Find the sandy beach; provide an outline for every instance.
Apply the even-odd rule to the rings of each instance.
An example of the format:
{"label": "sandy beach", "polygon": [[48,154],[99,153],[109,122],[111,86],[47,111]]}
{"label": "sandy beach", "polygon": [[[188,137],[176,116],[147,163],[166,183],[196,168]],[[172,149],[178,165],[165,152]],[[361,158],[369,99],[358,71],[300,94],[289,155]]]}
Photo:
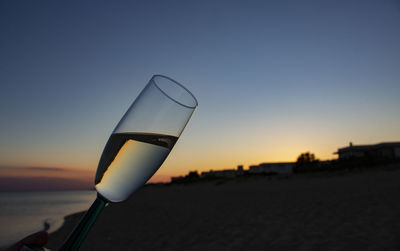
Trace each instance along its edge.
{"label": "sandy beach", "polygon": [[[260,177],[232,180],[224,183],[218,182],[199,183],[186,185],[148,186],[139,190],[127,201],[106,207],[82,246],[81,250],[400,250],[400,168],[386,170],[365,170],[361,172],[294,175],[288,179],[271,179]],[[67,216],[62,228],[52,234],[48,247],[55,251],[71,231],[83,213]]]}

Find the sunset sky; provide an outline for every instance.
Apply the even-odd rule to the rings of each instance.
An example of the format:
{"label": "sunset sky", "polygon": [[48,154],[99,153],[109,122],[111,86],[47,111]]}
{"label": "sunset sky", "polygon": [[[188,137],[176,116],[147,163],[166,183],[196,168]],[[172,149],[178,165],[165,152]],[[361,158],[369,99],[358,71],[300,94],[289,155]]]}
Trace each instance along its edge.
{"label": "sunset sky", "polygon": [[82,186],[82,179],[91,185],[100,155],[110,134],[129,106],[153,74],[165,74],[184,84],[198,98],[199,106],[169,157],[152,181],[168,181],[170,176],[185,174],[190,170],[229,169],[241,164],[245,166],[262,162],[295,161],[300,152],[311,151],[320,159],[332,159],[337,148],[352,144],[366,144],[400,140],[400,1],[284,1],[0,1],[0,170],[1,190],[8,184],[29,189],[37,185],[26,180],[70,179],[66,183],[76,188]]}

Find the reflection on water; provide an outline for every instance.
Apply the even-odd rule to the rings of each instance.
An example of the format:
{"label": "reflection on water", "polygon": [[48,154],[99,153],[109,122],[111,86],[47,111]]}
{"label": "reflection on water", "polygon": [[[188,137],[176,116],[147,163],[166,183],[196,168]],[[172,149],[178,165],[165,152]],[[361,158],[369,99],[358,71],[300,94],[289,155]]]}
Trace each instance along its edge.
{"label": "reflection on water", "polygon": [[45,229],[51,232],[56,230],[62,225],[64,216],[76,212],[87,210],[96,197],[96,191],[58,191],[56,192],[0,192],[0,226],[0,247],[8,245],[33,232]]}

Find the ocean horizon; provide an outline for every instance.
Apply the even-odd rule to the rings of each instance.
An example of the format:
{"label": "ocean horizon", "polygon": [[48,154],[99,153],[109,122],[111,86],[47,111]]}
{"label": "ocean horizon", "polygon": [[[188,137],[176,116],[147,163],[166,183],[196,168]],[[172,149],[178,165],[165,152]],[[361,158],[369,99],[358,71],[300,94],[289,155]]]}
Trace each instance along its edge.
{"label": "ocean horizon", "polygon": [[65,216],[74,213],[87,210],[96,197],[96,191],[92,190],[76,190],[72,191],[36,191],[0,192],[0,223],[3,227],[0,230],[0,247],[5,247],[32,233],[42,230],[49,227],[48,232],[53,232],[62,226]]}

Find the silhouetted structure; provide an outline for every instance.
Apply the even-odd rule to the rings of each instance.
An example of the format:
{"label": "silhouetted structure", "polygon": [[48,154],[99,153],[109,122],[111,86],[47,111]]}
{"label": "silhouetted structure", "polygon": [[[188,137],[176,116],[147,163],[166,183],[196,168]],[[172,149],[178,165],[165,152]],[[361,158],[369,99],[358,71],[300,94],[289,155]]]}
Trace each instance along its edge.
{"label": "silhouetted structure", "polygon": [[208,178],[206,179],[215,178],[233,178],[244,174],[243,165],[238,165],[237,169],[231,169],[219,170],[215,171],[211,170],[207,172],[207,171],[201,173],[201,178]]}
{"label": "silhouetted structure", "polygon": [[237,175],[243,175],[244,173],[243,165],[238,165],[237,168]]}
{"label": "silhouetted structure", "polygon": [[171,177],[171,183],[189,183],[194,182],[200,179],[200,177],[197,171],[191,171],[188,173],[189,174],[185,176]]}
{"label": "silhouetted structure", "polygon": [[380,159],[393,160],[400,159],[400,142],[394,142],[382,143],[371,145],[353,145],[350,141],[350,145],[347,147],[339,148],[335,154],[338,154],[338,160],[346,160],[360,158]]}
{"label": "silhouetted structure", "polygon": [[249,167],[249,173],[252,174],[260,174],[273,175],[275,174],[287,176],[292,174],[295,163],[293,162],[279,162],[275,163],[262,163],[258,165],[253,165]]}
{"label": "silhouetted structure", "polygon": [[171,177],[171,183],[190,183],[198,181],[223,180],[227,180],[239,177],[248,177],[254,175],[277,175],[277,177],[288,177],[294,173],[301,173],[327,171],[335,171],[357,169],[357,170],[400,162],[400,142],[390,142],[371,145],[360,145],[354,146],[351,142],[349,147],[339,148],[335,154],[339,155],[337,160],[330,160],[320,161],[313,153],[307,152],[301,153],[298,157],[296,162],[288,162],[262,163],[258,165],[251,165],[248,170],[244,170],[243,165],[238,165],[236,169],[214,170],[204,171],[199,175],[197,171],[191,171],[185,176]]}
{"label": "silhouetted structure", "polygon": [[202,172],[201,175],[198,175],[197,171],[193,171],[189,172],[189,174],[185,176],[171,177],[171,183],[175,183],[179,184],[186,183],[191,183],[197,181],[217,180],[221,180],[232,179],[238,177],[252,175],[257,175],[261,174],[266,175],[277,175],[287,177],[292,174],[295,163],[291,162],[282,162],[278,163],[262,163],[258,165],[252,165],[249,170],[244,170],[243,165],[238,165],[237,169],[213,170]]}
{"label": "silhouetted structure", "polygon": [[189,181],[193,181],[199,179],[200,176],[199,175],[197,171],[191,171],[187,176],[187,179],[188,177]]}

